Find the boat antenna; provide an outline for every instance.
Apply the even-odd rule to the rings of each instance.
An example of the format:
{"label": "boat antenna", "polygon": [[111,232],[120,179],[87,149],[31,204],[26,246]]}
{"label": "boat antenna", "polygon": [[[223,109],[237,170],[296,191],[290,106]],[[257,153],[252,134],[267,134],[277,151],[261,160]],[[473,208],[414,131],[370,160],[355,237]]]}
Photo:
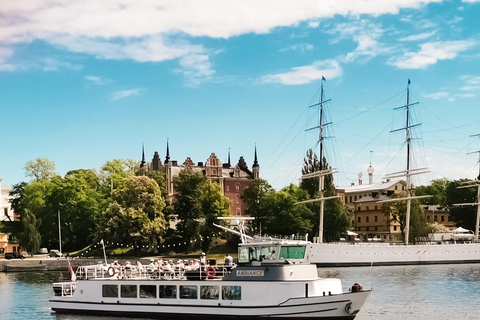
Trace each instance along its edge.
{"label": "boat antenna", "polygon": [[337,173],[336,169],[329,169],[323,166],[323,140],[326,138],[323,133],[323,127],[332,124],[332,122],[327,123],[323,123],[323,108],[324,104],[330,101],[331,99],[324,100],[324,82],[327,80],[322,75],[321,83],[321,87],[320,102],[309,107],[318,107],[319,117],[319,125],[305,130],[308,131],[315,129],[319,129],[319,138],[318,142],[319,146],[319,152],[320,170],[312,173],[304,174],[300,179],[306,179],[318,177],[319,179],[319,197],[315,199],[312,199],[295,203],[296,204],[308,203],[313,202],[320,202],[319,227],[318,243],[323,243],[324,215],[324,201],[329,199],[340,198],[339,196],[324,197],[324,180],[326,175],[330,175],[334,173]]}

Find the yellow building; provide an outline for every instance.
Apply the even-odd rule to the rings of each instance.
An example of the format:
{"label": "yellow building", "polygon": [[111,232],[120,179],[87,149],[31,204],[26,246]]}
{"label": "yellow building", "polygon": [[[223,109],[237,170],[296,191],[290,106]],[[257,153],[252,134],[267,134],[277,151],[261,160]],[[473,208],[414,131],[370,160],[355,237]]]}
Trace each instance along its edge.
{"label": "yellow building", "polygon": [[445,208],[439,207],[441,206],[431,205],[425,205],[423,206],[427,222],[431,224],[436,222],[450,229],[454,229],[456,226],[455,222],[451,221],[450,216],[450,212]]}

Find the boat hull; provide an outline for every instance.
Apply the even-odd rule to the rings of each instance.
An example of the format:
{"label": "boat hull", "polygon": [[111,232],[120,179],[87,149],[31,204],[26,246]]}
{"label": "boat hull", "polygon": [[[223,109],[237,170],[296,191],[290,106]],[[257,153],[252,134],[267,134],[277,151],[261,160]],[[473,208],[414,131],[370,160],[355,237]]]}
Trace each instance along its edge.
{"label": "boat hull", "polygon": [[358,266],[362,266],[403,265],[451,264],[480,263],[480,243],[452,244],[436,244],[414,245],[400,245],[359,243],[351,244],[328,244],[312,243],[307,247],[307,252],[310,263],[315,264],[320,267],[326,267],[343,266],[347,267]]}
{"label": "boat hull", "polygon": [[237,319],[256,318],[307,319],[354,319],[358,311],[364,303],[371,291],[361,291],[363,292],[350,293],[321,297],[298,298],[290,299],[277,305],[261,306],[239,306],[235,307],[220,303],[216,305],[183,305],[152,303],[105,303],[73,301],[67,299],[51,300],[51,309],[59,313],[90,314],[159,318],[163,317],[172,318],[178,317],[195,318],[216,317]]}

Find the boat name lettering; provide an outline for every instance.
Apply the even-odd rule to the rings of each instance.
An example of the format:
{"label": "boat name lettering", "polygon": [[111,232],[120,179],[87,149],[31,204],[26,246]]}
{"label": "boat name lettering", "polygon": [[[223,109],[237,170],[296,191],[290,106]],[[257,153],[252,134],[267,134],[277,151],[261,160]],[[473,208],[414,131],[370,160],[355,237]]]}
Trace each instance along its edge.
{"label": "boat name lettering", "polygon": [[248,276],[259,277],[263,277],[264,275],[264,270],[237,270],[236,273],[237,276]]}

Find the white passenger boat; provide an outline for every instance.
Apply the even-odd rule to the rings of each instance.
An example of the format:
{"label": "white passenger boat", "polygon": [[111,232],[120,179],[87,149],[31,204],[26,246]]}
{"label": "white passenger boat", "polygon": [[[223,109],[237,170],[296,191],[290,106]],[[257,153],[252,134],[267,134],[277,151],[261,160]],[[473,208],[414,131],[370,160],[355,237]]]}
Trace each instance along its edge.
{"label": "white passenger boat", "polygon": [[300,319],[305,318],[328,319],[354,319],[370,293],[358,284],[354,284],[347,292],[343,292],[341,280],[336,278],[318,278],[316,266],[308,263],[306,256],[308,241],[265,240],[239,244],[238,264],[232,268],[209,265],[197,269],[197,280],[191,280],[182,269],[167,273],[147,268],[136,269],[102,264],[78,268],[76,273],[77,281],[57,283],[53,285],[55,297],[50,300],[52,310],[61,313],[98,314],[123,316],[162,317],[191,317],[252,318],[283,318]]}

